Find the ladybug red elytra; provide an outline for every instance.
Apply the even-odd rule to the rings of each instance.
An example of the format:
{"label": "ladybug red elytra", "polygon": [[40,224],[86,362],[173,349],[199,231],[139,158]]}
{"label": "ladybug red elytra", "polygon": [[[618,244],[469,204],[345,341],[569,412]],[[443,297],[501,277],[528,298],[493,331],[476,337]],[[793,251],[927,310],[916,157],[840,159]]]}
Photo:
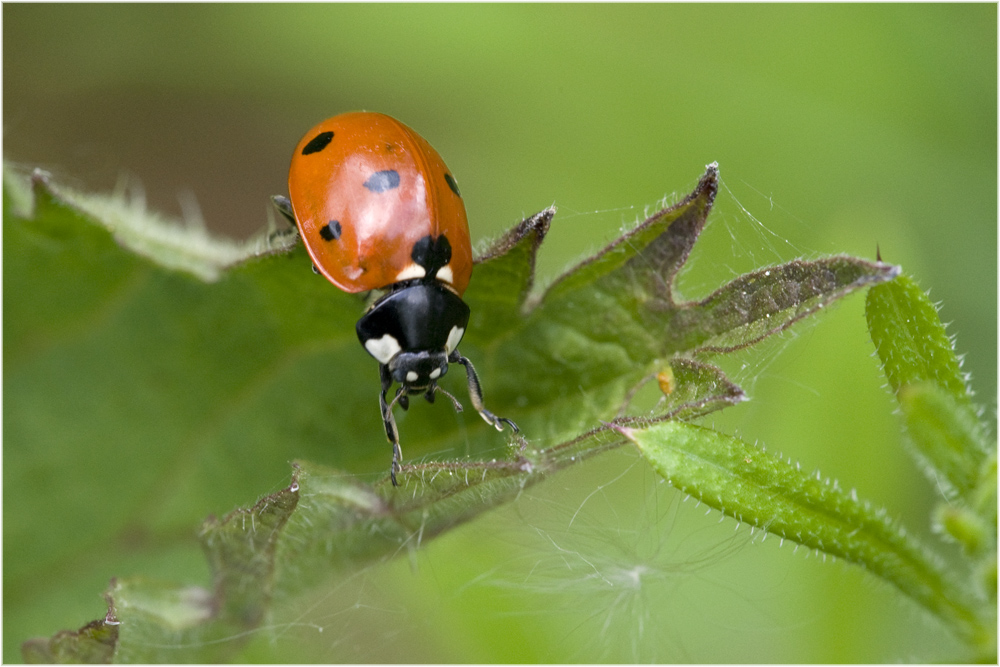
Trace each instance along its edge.
{"label": "ladybug red elytra", "polygon": [[[470,280],[473,264],[468,222],[458,186],[439,154],[411,128],[384,114],[355,111],[329,118],[311,129],[298,144],[289,169],[289,198],[273,196],[275,207],[296,226],[317,271],[345,292],[386,291],[357,322],[356,329],[361,344],[379,363],[381,381],[380,408],[387,436],[393,447],[391,478],[395,486],[402,456],[392,408],[397,404],[407,410],[410,395],[422,395],[432,403],[436,392],[446,393],[459,411],[462,405],[436,384],[453,362],[465,366],[472,403],[484,420],[501,431],[505,423],[517,432],[515,423],[485,410],[479,379],[471,362],[456,350],[467,328],[470,311],[461,298]],[[400,385],[390,402],[387,395],[394,382]]]}

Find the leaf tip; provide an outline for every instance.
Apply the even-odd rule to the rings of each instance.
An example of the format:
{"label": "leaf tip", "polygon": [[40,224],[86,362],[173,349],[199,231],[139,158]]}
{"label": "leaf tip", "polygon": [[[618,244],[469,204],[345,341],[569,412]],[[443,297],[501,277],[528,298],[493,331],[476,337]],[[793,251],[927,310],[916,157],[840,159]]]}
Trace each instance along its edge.
{"label": "leaf tip", "polygon": [[877,248],[877,255],[876,264],[881,270],[882,277],[885,281],[889,281],[893,280],[902,274],[902,267],[899,265],[895,265],[884,263],[881,259],[879,252]]}
{"label": "leaf tip", "polygon": [[527,237],[533,237],[532,244],[532,257],[549,230],[551,221],[558,209],[553,205],[531,216],[524,219],[514,227],[491,242],[485,250],[474,259],[475,264],[480,264],[501,256],[505,255]]}
{"label": "leaf tip", "polygon": [[51,179],[51,174],[43,169],[37,167],[33,169],[30,180],[31,186],[31,193],[34,200],[34,205],[36,210],[39,202],[47,203],[55,198],[55,194],[52,188]]}
{"label": "leaf tip", "polygon": [[696,197],[703,193],[707,193],[710,201],[714,200],[718,190],[719,178],[719,165],[717,161],[714,161],[705,166],[705,172],[701,178],[693,194]]}
{"label": "leaf tip", "polygon": [[302,472],[302,467],[299,461],[292,461],[291,463],[292,471],[292,478],[287,490],[290,494],[297,494],[300,488],[300,476]]}
{"label": "leaf tip", "polygon": [[50,174],[41,168],[35,167],[32,172],[31,180],[34,187],[39,187],[43,185],[47,185],[50,178]]}

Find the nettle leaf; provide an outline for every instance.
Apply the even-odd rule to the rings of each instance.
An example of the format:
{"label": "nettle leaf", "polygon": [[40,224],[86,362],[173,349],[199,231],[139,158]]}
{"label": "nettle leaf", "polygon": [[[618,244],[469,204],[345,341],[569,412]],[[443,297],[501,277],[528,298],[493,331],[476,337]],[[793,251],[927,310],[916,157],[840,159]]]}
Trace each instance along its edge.
{"label": "nettle leaf", "polygon": [[[213,585],[211,589],[139,579],[111,583],[107,618],[89,624],[78,632],[64,632],[49,640],[31,640],[24,645],[25,659],[37,662],[79,661],[144,663],[217,662],[229,660],[265,619],[276,626],[295,621],[302,615],[298,598],[330,578],[420,547],[421,543],[498,504],[512,499],[526,486],[554,472],[622,444],[621,439],[601,428],[563,445],[507,461],[480,462],[475,464],[430,463],[413,466],[404,493],[385,481],[372,488],[341,471],[305,462],[297,462],[291,486],[261,499],[251,508],[237,509],[222,519],[209,518],[202,527],[201,541],[211,566]],[[104,642],[94,649],[95,637]]]}
{"label": "nettle leaf", "polygon": [[[894,277],[896,267],[845,257],[797,261],[740,277],[699,302],[678,301],[672,287],[706,221],[718,188],[718,168],[712,164],[689,197],[657,213],[537,294],[532,292],[535,258],[555,211],[550,208],[522,222],[481,252],[466,298],[473,316],[461,349],[479,369],[488,408],[519,423],[521,436],[501,437],[469,410],[458,415],[445,403],[397,414],[406,459],[398,490],[387,483],[389,452],[377,410],[377,364],[360,350],[353,329],[365,303],[312,274],[304,248],[288,235],[273,235],[242,244],[216,241],[198,229],[167,224],[121,198],[84,195],[56,188],[36,173],[30,197],[11,174],[4,180],[5,602],[43,605],[28,583],[74,569],[63,565],[103,557],[109,543],[149,543],[186,550],[190,525],[210,511],[223,512],[288,474],[287,461],[299,458],[290,484],[249,507],[206,522],[200,536],[212,581],[207,586],[128,576],[113,582],[102,636],[114,635],[114,661],[216,661],[234,658],[251,630],[295,611],[295,597],[323,580],[389,558],[513,498],[526,486],[629,440],[607,426],[693,418],[744,400],[744,392],[707,359],[754,344],[857,289]],[[655,379],[664,397],[649,413],[630,405],[639,389]],[[61,652],[35,641],[24,648],[27,659],[106,654]],[[453,372],[441,382],[453,395],[464,396],[464,378]],[[60,642],[91,641],[92,631],[60,635]],[[66,601],[53,594],[46,603],[62,610]],[[335,462],[341,473],[303,459]],[[419,461],[432,450],[437,461]]]}

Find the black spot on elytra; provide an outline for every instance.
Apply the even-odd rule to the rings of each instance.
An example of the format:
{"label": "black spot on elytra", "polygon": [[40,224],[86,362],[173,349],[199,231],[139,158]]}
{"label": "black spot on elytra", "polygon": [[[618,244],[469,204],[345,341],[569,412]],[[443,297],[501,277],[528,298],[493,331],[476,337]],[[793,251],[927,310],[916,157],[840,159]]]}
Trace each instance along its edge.
{"label": "black spot on elytra", "polygon": [[364,187],[373,192],[380,193],[398,187],[400,182],[400,178],[398,172],[394,170],[384,170],[373,173],[364,183]]}
{"label": "black spot on elytra", "polygon": [[342,231],[339,221],[332,220],[320,229],[320,236],[326,241],[333,241],[340,238]]}
{"label": "black spot on elytra", "polygon": [[451,174],[446,172],[444,177],[449,187],[457,196],[461,197],[461,193],[455,180]]}
{"label": "black spot on elytra", "polygon": [[443,234],[435,239],[429,235],[420,239],[414,244],[411,256],[414,262],[423,267],[426,273],[426,279],[434,279],[438,270],[449,263],[452,253],[452,249],[449,241]]}
{"label": "black spot on elytra", "polygon": [[332,140],[334,136],[334,132],[328,130],[317,135],[306,144],[302,151],[302,155],[308,155],[322,151]]}

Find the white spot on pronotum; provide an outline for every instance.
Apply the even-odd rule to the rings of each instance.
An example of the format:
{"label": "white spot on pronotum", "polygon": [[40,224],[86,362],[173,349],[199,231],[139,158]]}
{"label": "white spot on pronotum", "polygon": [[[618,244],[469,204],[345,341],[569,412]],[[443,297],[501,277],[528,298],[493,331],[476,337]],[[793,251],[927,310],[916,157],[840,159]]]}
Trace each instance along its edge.
{"label": "white spot on pronotum", "polygon": [[458,346],[464,334],[464,328],[456,327],[451,328],[445,344],[445,350],[449,355]]}
{"label": "white spot on pronotum", "polygon": [[396,278],[397,282],[414,279],[424,278],[426,274],[425,268],[415,263],[411,263],[398,273]]}
{"label": "white spot on pronotum", "polygon": [[414,371],[409,371],[406,376],[406,380],[411,383],[416,382],[419,378],[418,374]]}
{"label": "white spot on pronotum", "polygon": [[453,272],[449,264],[439,268],[436,274],[437,279],[443,282],[449,283],[453,283]]}
{"label": "white spot on pronotum", "polygon": [[387,364],[395,355],[401,351],[401,347],[396,339],[389,334],[385,334],[381,338],[365,340],[364,346],[367,351],[382,364]]}
{"label": "white spot on pronotum", "polygon": [[439,368],[435,368],[435,369],[431,371],[429,375],[430,379],[436,379],[441,376],[441,369]]}

